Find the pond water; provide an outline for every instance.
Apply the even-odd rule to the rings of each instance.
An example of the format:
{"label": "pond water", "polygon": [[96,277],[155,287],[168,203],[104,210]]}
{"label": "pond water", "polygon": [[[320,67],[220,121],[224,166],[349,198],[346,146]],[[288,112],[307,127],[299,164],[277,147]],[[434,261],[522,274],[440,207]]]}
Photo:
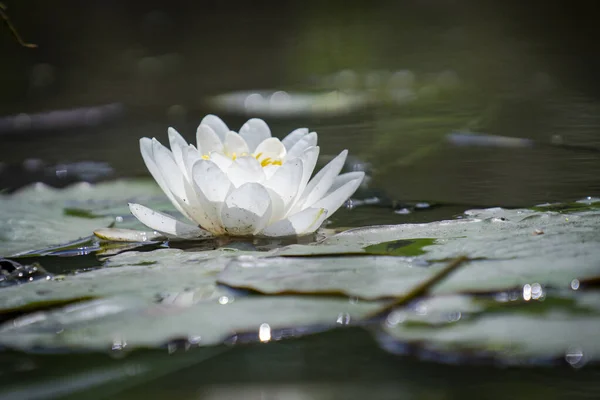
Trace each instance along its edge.
{"label": "pond water", "polygon": [[[345,147],[352,154],[345,168],[365,170],[369,178],[349,207],[336,213],[329,227],[355,227],[380,224],[423,223],[453,218],[475,207],[531,207],[539,203],[570,202],[600,194],[600,68],[593,5],[556,0],[547,2],[465,2],[433,0],[365,3],[280,1],[260,5],[241,2],[190,2],[183,5],[156,1],[46,2],[33,1],[7,2],[10,17],[22,36],[38,45],[37,50],[19,47],[6,29],[1,29],[0,98],[0,190],[12,193],[39,181],[61,188],[82,180],[96,182],[150,177],[137,150],[139,137],[150,136],[167,143],[167,126],[174,126],[188,141],[193,141],[198,123],[208,112],[219,115],[235,130],[252,115],[264,118],[279,138],[302,125],[318,132],[323,164]],[[388,354],[364,331],[350,328],[278,343],[233,347],[139,351],[125,357],[100,354],[32,354],[9,351],[0,354],[0,388],[0,398],[211,398],[436,398],[596,398],[600,396],[599,369],[562,367],[535,369],[449,365]],[[102,265],[94,254],[78,257],[36,257],[51,274],[70,273]],[[286,91],[292,100],[284,110],[249,104],[248,93]],[[488,135],[523,139],[493,145]],[[313,97],[334,90],[339,91],[328,99]],[[467,134],[481,134],[483,146]],[[306,108],[302,95],[318,106]],[[72,110],[61,114],[47,114],[56,110]]]}

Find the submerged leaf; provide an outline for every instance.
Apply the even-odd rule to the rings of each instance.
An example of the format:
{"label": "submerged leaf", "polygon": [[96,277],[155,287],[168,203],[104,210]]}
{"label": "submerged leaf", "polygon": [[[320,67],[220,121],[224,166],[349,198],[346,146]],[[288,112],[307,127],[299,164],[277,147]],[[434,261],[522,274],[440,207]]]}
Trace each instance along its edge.
{"label": "submerged leaf", "polygon": [[104,216],[100,215],[97,215],[88,210],[68,207],[63,210],[63,214],[66,216],[70,216],[75,217],[91,219],[101,218]]}

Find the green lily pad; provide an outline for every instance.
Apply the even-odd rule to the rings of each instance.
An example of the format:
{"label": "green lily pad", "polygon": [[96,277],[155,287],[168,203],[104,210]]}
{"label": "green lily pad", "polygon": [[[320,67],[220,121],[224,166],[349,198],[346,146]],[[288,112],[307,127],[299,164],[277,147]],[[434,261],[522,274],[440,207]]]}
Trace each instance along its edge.
{"label": "green lily pad", "polygon": [[597,362],[600,357],[600,342],[596,339],[600,323],[600,293],[596,292],[556,295],[546,295],[540,291],[536,299],[530,298],[525,292],[520,296],[493,302],[463,296],[450,303],[436,297],[417,302],[412,308],[396,310],[389,314],[376,335],[383,348],[395,353],[405,354],[410,353],[446,362],[487,361],[514,364],[548,363],[559,361],[578,367],[588,362]]}
{"label": "green lily pad", "polygon": [[38,348],[61,350],[69,349],[88,350],[132,349],[162,346],[173,341],[183,341],[192,345],[209,346],[220,344],[227,339],[234,341],[269,341],[349,325],[382,307],[382,303],[370,302],[352,302],[347,299],[331,299],[303,297],[284,297],[276,299],[264,297],[245,297],[239,298],[230,295],[197,303],[172,303],[141,307],[130,299],[115,298],[84,304],[52,312],[38,313],[35,318],[22,317],[0,327],[0,345],[23,350]]}
{"label": "green lily pad", "polygon": [[369,299],[395,297],[407,293],[411,288],[432,275],[433,269],[415,266],[409,261],[397,257],[373,256],[349,257],[350,256],[330,257],[291,258],[287,257],[260,258],[246,256],[232,260],[224,271],[219,274],[217,281],[231,287],[248,289],[267,294],[325,294],[344,295]]}
{"label": "green lily pad", "polygon": [[600,208],[600,199],[591,197],[586,199],[568,203],[553,203],[541,204],[531,208],[532,210],[545,212],[546,211],[553,211],[562,213],[566,213],[579,211],[583,211],[596,210]]}
{"label": "green lily pad", "polygon": [[144,228],[130,214],[127,205],[128,201],[142,202],[151,206],[166,203],[167,199],[155,183],[150,181],[128,181],[122,180],[93,185],[86,183],[79,183],[63,189],[55,189],[42,184],[33,185],[12,194],[0,194],[0,224],[2,228],[0,235],[0,255],[6,256],[68,242],[91,235],[94,230],[112,225],[124,228]]}
{"label": "green lily pad", "polygon": [[200,252],[188,252],[176,249],[162,249],[149,252],[126,252],[110,257],[103,268],[47,280],[31,282],[25,285],[10,287],[0,290],[0,310],[22,307],[28,304],[85,297],[105,298],[124,295],[142,299],[150,304],[173,293],[190,292],[196,300],[218,297],[227,292],[216,287],[215,278],[217,273],[224,268],[231,256],[248,253],[229,249]]}
{"label": "green lily pad", "polygon": [[[462,292],[492,292],[535,283],[568,289],[573,279],[585,280],[599,276],[598,262],[600,255],[600,212],[594,211],[572,214],[544,213],[527,210],[488,209],[468,211],[463,219],[422,224],[411,224],[353,229],[330,237],[317,244],[288,246],[270,253],[278,258],[242,258],[232,261],[219,276],[219,282],[229,286],[250,289],[267,294],[290,293],[341,293],[366,299],[404,296],[413,285],[432,276],[443,267],[443,261],[455,258],[462,254],[468,255],[472,260],[433,289],[438,295]],[[381,247],[387,249],[391,241],[408,241],[425,237],[435,239],[435,243],[422,247],[426,254],[409,257],[388,257],[368,255],[367,250]],[[344,254],[365,254],[360,257],[351,257]]]}

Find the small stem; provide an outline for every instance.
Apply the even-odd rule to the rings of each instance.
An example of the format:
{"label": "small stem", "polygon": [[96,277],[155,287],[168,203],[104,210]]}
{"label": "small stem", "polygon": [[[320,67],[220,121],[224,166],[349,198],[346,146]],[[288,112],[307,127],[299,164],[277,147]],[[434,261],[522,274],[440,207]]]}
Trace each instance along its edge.
{"label": "small stem", "polygon": [[403,296],[398,298],[382,310],[376,311],[378,312],[374,315],[370,318],[375,318],[386,315],[397,308],[405,306],[417,298],[425,296],[436,285],[461,266],[470,260],[467,256],[461,255],[448,263],[445,267],[433,276],[412,288],[408,293]]}
{"label": "small stem", "polygon": [[23,40],[18,32],[10,20],[6,12],[6,6],[2,3],[0,3],[0,16],[4,21],[15,38],[21,46],[29,48],[37,48],[38,46],[32,43],[28,43]]}

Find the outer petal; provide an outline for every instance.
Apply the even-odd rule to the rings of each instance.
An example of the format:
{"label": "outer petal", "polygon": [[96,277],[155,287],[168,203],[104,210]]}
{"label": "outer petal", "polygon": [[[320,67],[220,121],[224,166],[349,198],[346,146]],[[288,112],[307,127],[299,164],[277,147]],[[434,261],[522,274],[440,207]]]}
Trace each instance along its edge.
{"label": "outer petal", "polygon": [[269,127],[262,119],[254,118],[247,121],[240,129],[239,133],[245,140],[248,145],[250,152],[254,152],[257,146],[262,142],[267,139],[271,137],[271,133]]}
{"label": "outer petal", "polygon": [[287,218],[273,223],[260,232],[260,236],[278,237],[308,234],[312,233],[318,229],[326,218],[328,214],[324,208],[308,208]]}
{"label": "outer petal", "polygon": [[288,151],[301,139],[309,133],[309,132],[308,128],[298,128],[290,133],[283,139],[281,141],[285,147]]}
{"label": "outer petal", "polygon": [[334,181],[327,193],[328,194],[333,192],[348,182],[357,179],[364,179],[365,173],[361,171],[355,172],[350,172],[338,175],[334,180]]}
{"label": "outer petal", "polygon": [[155,139],[153,139],[152,144],[154,159],[159,170],[169,188],[175,197],[179,199],[185,198],[185,193],[183,183],[184,178],[183,173],[175,161],[172,153]]}
{"label": "outer petal", "polygon": [[208,237],[212,236],[209,232],[194,226],[180,222],[168,215],[150,209],[139,204],[129,203],[129,208],[133,215],[145,225],[152,229],[167,235],[183,238],[195,238]]}
{"label": "outer petal", "polygon": [[223,145],[222,141],[211,126],[202,124],[201,123],[197,130],[196,136],[197,138],[197,145],[198,149],[202,155],[208,155],[214,151],[219,152],[223,152]]}
{"label": "outer petal", "polygon": [[305,150],[301,157],[303,161],[303,171],[302,178],[300,182],[296,196],[290,207],[290,210],[300,210],[302,205],[300,201],[301,197],[304,192],[307,185],[314,169],[317,161],[320,149],[317,145],[309,148]]}
{"label": "outer petal", "polygon": [[221,141],[224,141],[226,133],[230,131],[226,124],[218,117],[211,114],[207,114],[203,119],[199,125],[205,125],[210,127],[214,131]]}
{"label": "outer petal", "polygon": [[226,133],[224,144],[224,152],[229,155],[236,155],[237,157],[249,154],[249,150],[248,146],[246,142],[240,135],[232,131]]}
{"label": "outer petal", "polygon": [[296,157],[300,157],[304,152],[304,151],[310,147],[317,146],[318,136],[316,132],[312,132],[303,137],[295,143],[292,147],[287,153],[286,159],[288,160]]}
{"label": "outer petal", "polygon": [[317,207],[325,208],[328,212],[329,217],[338,210],[341,206],[357,189],[360,185],[364,177],[364,172],[359,172],[362,176],[346,183],[336,190],[312,205],[312,207]]}
{"label": "outer petal", "polygon": [[[157,165],[167,185],[173,194],[175,201],[186,217],[205,228],[216,233],[219,225],[218,218],[207,213],[206,206],[207,201],[202,201],[200,194],[194,189],[193,184],[184,177],[183,173],[173,159],[172,153],[157,141],[153,140],[153,149]],[[189,149],[186,154],[189,155]]]}
{"label": "outer petal", "polygon": [[142,138],[140,141],[140,150],[146,166],[157,183],[169,199],[176,209],[189,219],[192,219],[180,205],[171,191],[159,168],[154,160],[152,140],[148,138]]}
{"label": "outer petal", "polygon": [[311,207],[314,203],[322,198],[326,194],[343,167],[348,151],[344,150],[317,173],[308,184],[300,200],[301,206],[303,208]]}
{"label": "outer petal", "polygon": [[270,219],[271,213],[271,202],[269,194],[263,186],[257,183],[247,183],[232,191],[227,197],[221,213],[221,217],[225,229],[229,234],[242,236],[254,234],[263,229]]}
{"label": "outer petal", "polygon": [[170,127],[168,129],[168,133],[171,151],[173,155],[173,157],[179,168],[183,173],[185,177],[189,180],[189,178],[185,164],[183,161],[183,152],[188,146],[188,144],[178,132],[174,128]]}
{"label": "outer petal", "polygon": [[193,166],[197,161],[202,159],[197,149],[192,144],[183,149],[182,154],[183,161],[185,166],[185,170],[188,178],[188,181],[193,182],[192,174],[192,170]]}
{"label": "outer petal", "polygon": [[255,182],[262,183],[265,179],[265,175],[259,162],[253,157],[248,156],[242,157],[236,159],[227,170],[227,175],[232,184],[237,188],[246,183]]}

